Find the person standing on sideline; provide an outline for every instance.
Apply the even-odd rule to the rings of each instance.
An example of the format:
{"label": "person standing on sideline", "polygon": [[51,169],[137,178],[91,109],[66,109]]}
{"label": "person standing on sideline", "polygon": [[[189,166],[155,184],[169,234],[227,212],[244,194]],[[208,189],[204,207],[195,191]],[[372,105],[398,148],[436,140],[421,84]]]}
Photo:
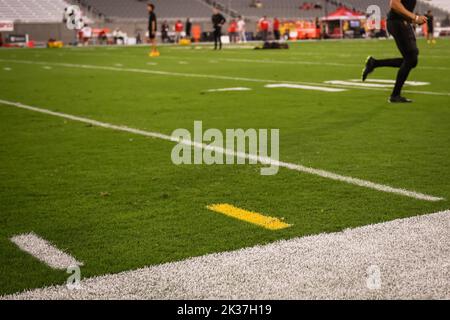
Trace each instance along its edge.
{"label": "person standing on sideline", "polygon": [[217,49],[219,43],[219,50],[223,49],[222,48],[222,42],[221,38],[222,34],[222,28],[226,21],[225,17],[221,14],[217,8],[213,8],[212,22],[214,30],[214,50],[218,50]]}
{"label": "person standing on sideline", "polygon": [[246,23],[242,16],[239,16],[238,22],[237,23],[239,38],[239,42],[244,43],[248,42],[247,41],[246,32]]}
{"label": "person standing on sideline", "polygon": [[86,46],[89,44],[89,40],[91,39],[92,35],[92,28],[85,24],[83,28],[82,27],[83,39],[83,45]]}
{"label": "person standing on sideline", "polygon": [[136,36],[136,44],[141,44],[142,42],[142,40],[140,32],[138,32]]}
{"label": "person standing on sideline", "polygon": [[179,42],[182,38],[182,33],[184,28],[183,24],[181,20],[178,20],[175,25],[175,43],[179,43]]}
{"label": "person standing on sideline", "polygon": [[148,19],[149,24],[148,26],[149,38],[151,45],[152,49],[149,55],[151,57],[157,57],[161,55],[157,49],[156,39],[157,27],[157,19],[156,15],[154,11],[156,7],[152,4],[150,2],[147,6],[148,11],[149,15],[149,21]]}
{"label": "person standing on sideline", "polygon": [[186,38],[191,39],[192,21],[191,23],[190,18],[187,18],[185,25],[185,28]]}
{"label": "person standing on sideline", "polygon": [[419,51],[416,42],[416,38],[412,24],[422,25],[427,22],[427,17],[413,14],[417,0],[391,0],[390,5],[391,9],[388,15],[387,26],[389,32],[394,38],[397,46],[403,58],[384,59],[380,60],[376,59],[371,56],[368,57],[362,74],[362,81],[366,80],[367,76],[379,67],[390,67],[399,68],[394,89],[388,101],[391,103],[409,103],[413,101],[401,96],[402,88],[408,77],[411,70],[417,67]]}
{"label": "person standing on sideline", "polygon": [[436,42],[434,36],[434,17],[431,10],[428,10],[426,15],[424,16],[428,18],[427,23],[427,40],[428,44],[435,44]]}
{"label": "person standing on sideline", "polygon": [[262,39],[265,43],[268,39],[268,36],[270,23],[269,22],[266,16],[264,16],[260,21],[260,28]]}
{"label": "person standing on sideline", "polygon": [[229,27],[229,32],[230,42],[232,43],[236,43],[238,38],[237,35],[238,35],[237,30],[237,23],[234,19],[230,22]]}
{"label": "person standing on sideline", "polygon": [[161,39],[163,43],[168,42],[169,42],[169,29],[170,29],[169,25],[167,21],[164,21],[161,26]]}
{"label": "person standing on sideline", "polygon": [[273,23],[273,28],[274,36],[275,40],[279,41],[280,39],[280,23],[279,19],[275,17]]}

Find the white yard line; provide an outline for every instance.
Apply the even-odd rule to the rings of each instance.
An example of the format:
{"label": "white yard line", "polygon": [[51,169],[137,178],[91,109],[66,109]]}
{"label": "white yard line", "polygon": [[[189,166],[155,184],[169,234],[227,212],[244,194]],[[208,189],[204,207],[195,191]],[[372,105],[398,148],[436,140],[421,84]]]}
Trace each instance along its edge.
{"label": "white yard line", "polygon": [[390,88],[394,85],[389,84],[385,84],[366,82],[356,82],[352,81],[334,80],[329,80],[331,81],[326,81],[323,83],[334,85],[340,85],[352,87],[361,87],[380,88]]}
{"label": "white yard line", "polygon": [[11,238],[11,241],[17,245],[20,249],[28,253],[37,259],[51,267],[51,268],[64,270],[72,266],[81,266],[84,264],[77,261],[75,258],[59,249],[47,241],[43,239],[37,235],[33,233],[17,235]]}
{"label": "white yard line", "polygon": [[[363,82],[361,80],[353,79],[348,81],[340,80],[334,80],[326,81],[323,83],[334,85],[340,85],[348,87],[360,87],[381,88],[391,88],[395,85],[395,80],[368,79],[367,81]],[[409,81],[405,82],[405,86],[419,86],[428,85],[431,83],[424,82]]]}
{"label": "white yard line", "polygon": [[367,188],[383,192],[390,193],[426,201],[439,201],[444,200],[444,198],[429,195],[417,192],[376,183],[369,181],[342,175],[331,172],[325,170],[312,168],[297,164],[280,161],[266,157],[245,153],[218,147],[214,147],[189,140],[181,140],[175,137],[156,132],[152,132],[118,125],[111,124],[90,119],[27,105],[20,103],[3,100],[0,100],[0,104],[2,104],[41,113],[89,124],[94,126],[106,128],[164,140],[179,143],[197,148],[205,149],[232,156],[250,160],[256,161],[264,165],[268,165],[281,167],[292,170],[310,174],[333,180],[344,182],[349,184]]}
{"label": "white yard line", "polygon": [[286,84],[280,83],[282,84],[269,84],[264,86],[267,88],[287,88],[294,89],[311,90],[329,92],[339,92],[346,91],[346,89],[334,88],[322,87],[316,86],[302,85],[290,84]]}
{"label": "white yard line", "polygon": [[[352,85],[338,84],[329,85],[331,86],[339,88],[356,89],[363,90],[382,91],[387,92],[391,92],[393,88],[382,88],[376,87],[378,88],[370,87],[354,86],[352,82]],[[411,90],[407,89],[403,89],[402,92],[404,93],[419,94],[424,95],[439,96],[450,97],[450,92],[443,92],[423,91]]]}
{"label": "white yard line", "polygon": [[[254,78],[226,76],[207,74],[200,74],[186,73],[163,71],[134,68],[123,68],[94,65],[63,63],[31,61],[29,60],[22,60],[0,59],[0,62],[18,63],[36,65],[50,65],[70,68],[74,68],[109,71],[138,73],[145,74],[150,74],[166,76],[198,78],[224,80],[264,83],[279,83],[281,82],[286,83],[326,87],[333,87],[364,90],[372,90],[387,91],[387,89],[381,88],[360,87],[340,85],[325,85],[321,83],[296,81],[284,80],[258,79]],[[446,96],[450,96],[450,92],[437,92],[421,91],[403,90],[403,92],[410,93],[429,95]]]}
{"label": "white yard line", "polygon": [[[370,78],[366,80],[366,82],[371,83],[379,83],[390,84],[394,85],[396,81],[395,80],[385,79],[372,79]],[[405,85],[410,86],[421,86],[430,85],[430,82],[412,81],[407,81],[406,80]],[[363,81],[360,79],[352,79],[348,81],[360,83]]]}
{"label": "white yard line", "polygon": [[69,290],[63,285],[38,289],[2,297],[0,299],[450,299],[450,245],[450,210],[436,213],[345,230],[341,232],[317,235],[276,242],[266,245],[192,258],[182,261],[147,267],[140,269],[85,279],[81,280],[81,289]]}
{"label": "white yard line", "polygon": [[230,88],[212,89],[206,91],[209,92],[221,92],[238,91],[251,91],[251,89],[250,88],[242,87],[233,87],[235,88]]}

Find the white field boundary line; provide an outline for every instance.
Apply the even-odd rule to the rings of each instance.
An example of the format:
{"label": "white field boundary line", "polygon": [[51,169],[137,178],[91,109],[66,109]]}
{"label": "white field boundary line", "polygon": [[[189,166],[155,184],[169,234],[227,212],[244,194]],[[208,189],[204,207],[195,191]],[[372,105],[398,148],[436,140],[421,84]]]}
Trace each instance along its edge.
{"label": "white field boundary line", "polygon": [[10,240],[15,244],[22,250],[28,253],[37,259],[46,264],[50,267],[54,269],[66,270],[68,267],[77,266],[81,266],[84,264],[76,260],[75,258],[59,249],[44,239],[33,233],[29,233],[13,236]]}
{"label": "white field boundary line", "polygon": [[85,123],[95,126],[145,136],[183,144],[189,146],[219,153],[248,160],[256,161],[263,165],[277,166],[291,170],[318,176],[328,179],[338,181],[387,193],[396,194],[420,200],[435,202],[445,200],[444,198],[429,195],[417,192],[376,183],[369,181],[342,175],[331,172],[325,170],[312,168],[297,164],[285,162],[266,157],[236,151],[218,147],[211,146],[189,140],[176,138],[165,134],[154,132],[146,131],[125,126],[116,125],[81,117],[31,106],[20,103],[3,100],[0,99],[0,104],[7,105],[27,110]]}
{"label": "white field boundary line", "polygon": [[[366,87],[360,87],[345,85],[327,84],[311,82],[289,81],[251,78],[214,75],[201,74],[183,73],[177,72],[161,71],[146,69],[115,67],[93,65],[62,63],[24,60],[0,59],[0,62],[5,62],[35,65],[49,65],[72,68],[110,71],[123,72],[129,72],[147,74],[152,74],[166,76],[185,77],[224,80],[239,81],[262,83],[285,83],[305,85],[327,88],[340,88],[362,90],[391,91],[389,89]],[[404,90],[402,92],[418,94],[442,96],[450,96],[450,92],[434,92],[424,91]]]}
{"label": "white field boundary line", "polygon": [[[233,251],[215,253],[137,269],[82,279],[78,290],[69,290],[66,285],[57,285],[0,296],[0,300],[59,299],[266,299],[450,299],[450,289],[448,282],[448,249],[450,218],[450,209],[436,213],[389,221],[331,233],[326,233],[277,241],[264,245],[258,245]],[[374,267],[379,270],[378,279],[370,278]]]}

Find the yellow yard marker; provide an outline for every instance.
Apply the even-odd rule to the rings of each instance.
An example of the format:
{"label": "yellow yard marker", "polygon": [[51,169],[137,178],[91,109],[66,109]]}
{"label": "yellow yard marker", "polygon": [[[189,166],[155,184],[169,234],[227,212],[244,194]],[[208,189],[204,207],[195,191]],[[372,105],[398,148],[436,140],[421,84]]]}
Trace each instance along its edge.
{"label": "yellow yard marker", "polygon": [[241,209],[229,204],[214,204],[206,207],[210,210],[224,214],[231,217],[251,223],[262,227],[271,230],[278,230],[290,227],[291,225],[284,222],[277,218],[262,215],[262,214]]}

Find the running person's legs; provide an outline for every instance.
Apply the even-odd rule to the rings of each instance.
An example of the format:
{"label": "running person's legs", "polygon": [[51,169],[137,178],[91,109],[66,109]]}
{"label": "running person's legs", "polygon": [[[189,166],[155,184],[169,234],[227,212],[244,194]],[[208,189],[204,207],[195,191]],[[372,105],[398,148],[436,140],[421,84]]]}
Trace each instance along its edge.
{"label": "running person's legs", "polygon": [[[419,51],[417,47],[415,35],[412,27],[409,23],[399,20],[388,20],[388,32],[394,37],[397,46],[402,55],[403,58],[399,58],[378,60],[372,57],[367,60],[365,69],[363,71],[363,82],[367,77],[375,68],[382,67],[394,67],[399,68],[395,85],[391,98],[392,102],[397,102],[395,98],[401,96],[401,91],[406,80],[411,70],[417,66]],[[408,101],[399,101],[403,103]]]}

